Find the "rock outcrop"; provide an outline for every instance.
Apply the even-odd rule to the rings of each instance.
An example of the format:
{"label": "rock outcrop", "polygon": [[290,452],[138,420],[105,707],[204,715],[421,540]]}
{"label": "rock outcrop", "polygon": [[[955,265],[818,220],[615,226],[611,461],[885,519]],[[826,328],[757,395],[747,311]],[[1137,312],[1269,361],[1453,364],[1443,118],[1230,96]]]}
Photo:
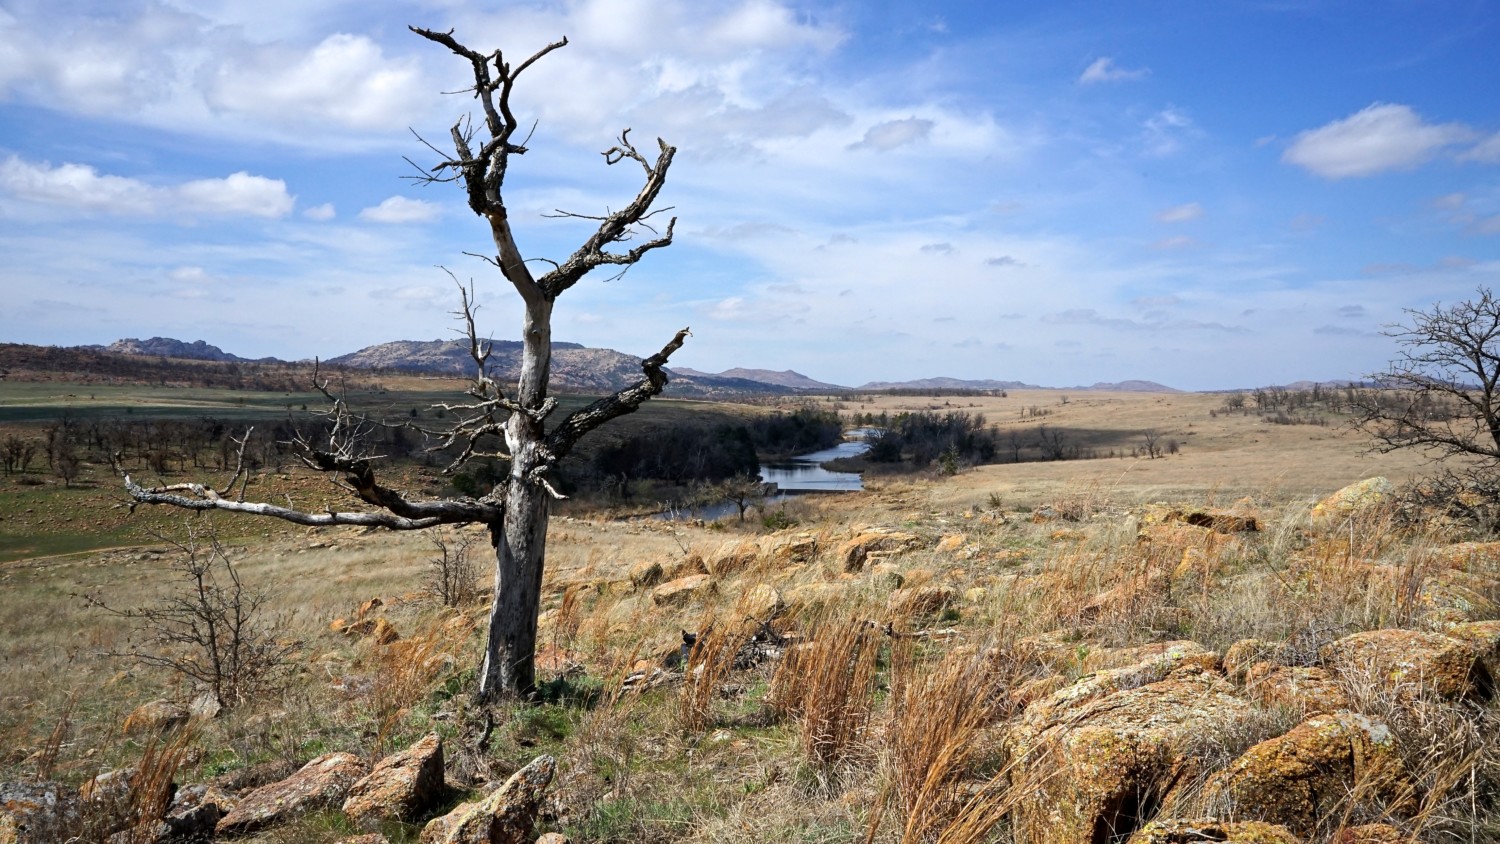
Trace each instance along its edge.
{"label": "rock outcrop", "polygon": [[334,753],[315,758],[287,779],[259,788],[243,798],[216,826],[216,834],[224,837],[247,834],[313,811],[341,806],[354,784],[369,773],[369,766],[358,757],[347,753]]}
{"label": "rock outcrop", "polygon": [[444,790],[443,744],[440,737],[433,732],[401,752],[388,757],[377,764],[370,774],[354,784],[342,806],[342,811],[356,827],[373,831],[384,821],[411,821],[440,800]]}
{"label": "rock outcrop", "polygon": [[554,757],[542,755],[512,775],[503,786],[482,800],[463,804],[448,814],[429,822],[422,830],[420,844],[525,844],[528,840],[546,790],[555,773],[556,763]]}

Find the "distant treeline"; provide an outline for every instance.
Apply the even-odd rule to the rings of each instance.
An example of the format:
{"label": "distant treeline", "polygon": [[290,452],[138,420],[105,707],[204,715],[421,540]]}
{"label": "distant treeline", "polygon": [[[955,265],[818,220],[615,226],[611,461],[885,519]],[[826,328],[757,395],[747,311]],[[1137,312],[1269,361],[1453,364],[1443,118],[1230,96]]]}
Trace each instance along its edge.
{"label": "distant treeline", "polygon": [[842,423],[835,412],[804,408],[788,413],[775,413],[734,424],[704,426],[687,421],[677,425],[660,426],[602,446],[595,451],[590,466],[569,466],[568,480],[597,490],[608,490],[622,499],[631,498],[631,482],[641,480],[660,481],[680,486],[695,482],[716,482],[740,475],[756,475],[759,471],[759,456],[779,456],[821,450],[842,441]]}
{"label": "distant treeline", "polygon": [[1096,449],[1077,441],[1067,429],[1040,425],[1035,427],[998,429],[989,427],[984,415],[958,411],[944,412],[919,411],[895,414],[881,413],[853,414],[851,418],[858,425],[882,429],[871,441],[869,449],[862,459],[871,463],[895,465],[902,463],[919,470],[937,464],[944,472],[951,473],[965,466],[999,463],[1089,459],[1116,454],[1101,455]]}
{"label": "distant treeline", "polygon": [[[72,347],[39,346],[22,344],[0,344],[0,379],[30,382],[63,382],[82,385],[103,384],[216,388],[265,392],[289,392],[306,391],[312,387],[313,367],[309,364],[276,364],[204,361],[148,355],[136,355]],[[363,379],[360,383],[349,381],[348,388],[370,388],[367,373],[358,372],[344,376]]]}

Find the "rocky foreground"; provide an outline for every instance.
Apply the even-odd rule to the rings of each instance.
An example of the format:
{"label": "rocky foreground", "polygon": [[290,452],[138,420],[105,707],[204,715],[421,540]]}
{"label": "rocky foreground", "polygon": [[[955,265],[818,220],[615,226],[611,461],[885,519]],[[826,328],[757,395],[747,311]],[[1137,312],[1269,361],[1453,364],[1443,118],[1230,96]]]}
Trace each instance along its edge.
{"label": "rocky foreground", "polygon": [[[1129,514],[1134,536],[1111,545],[1097,515],[1049,506],[1023,520],[976,512],[937,530],[850,525],[835,532],[789,530],[608,570],[586,565],[551,583],[559,602],[543,618],[544,640],[586,616],[607,641],[647,629],[609,682],[609,706],[652,699],[676,714],[668,730],[700,754],[756,752],[718,701],[757,709],[802,735],[800,762],[821,784],[790,793],[811,806],[841,805],[862,823],[841,840],[861,840],[869,818],[888,804],[894,817],[877,841],[1008,841],[1024,844],[1337,842],[1347,844],[1496,839],[1499,795],[1500,542],[1438,542],[1431,533],[1394,541],[1387,486],[1373,480],[1328,497],[1297,527],[1276,532],[1254,508],[1151,507]],[[454,786],[445,773],[445,740],[435,731],[373,765],[351,752],[328,752],[269,782],[238,771],[207,782],[173,784],[142,766],[103,774],[76,791],[53,783],[6,784],[0,842],[45,842],[106,800],[126,803],[109,841],[225,840],[262,833],[311,813],[339,816],[355,836],[325,839],[374,844],[399,828],[425,842],[563,842],[568,822],[598,812],[618,786],[598,780],[592,748],[563,744],[555,755],[537,754],[507,778]],[[429,644],[401,635],[374,601],[332,627],[374,650],[432,662]],[[161,701],[133,712],[124,729],[170,743],[197,722],[187,706]],[[596,657],[551,644],[539,660],[548,671],[576,678]],[[671,627],[686,618],[720,618],[678,644]],[[451,617],[442,630],[469,634],[476,611]],[[787,840],[766,826],[762,840]]]}

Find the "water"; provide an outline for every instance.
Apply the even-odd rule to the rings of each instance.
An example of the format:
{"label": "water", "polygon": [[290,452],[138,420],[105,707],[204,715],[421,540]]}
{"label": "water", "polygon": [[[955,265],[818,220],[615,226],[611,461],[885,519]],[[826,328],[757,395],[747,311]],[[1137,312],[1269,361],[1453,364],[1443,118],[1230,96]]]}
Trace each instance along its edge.
{"label": "water", "polygon": [[[757,502],[756,506],[763,509],[794,495],[817,493],[863,491],[862,478],[858,472],[841,472],[824,469],[820,464],[837,458],[857,456],[870,448],[867,439],[876,429],[860,428],[845,432],[846,440],[834,447],[762,465],[760,478],[763,482],[776,484],[777,493]],[[653,518],[668,520],[702,519],[706,521],[738,517],[738,507],[729,501],[690,508],[672,508],[657,514]]]}
{"label": "water", "polygon": [[847,431],[845,441],[831,448],[795,457],[788,460],[762,464],[761,480],[775,484],[781,493],[800,493],[862,491],[862,478],[859,473],[831,471],[823,468],[820,464],[839,458],[857,456],[870,448],[867,439],[873,429],[861,429]]}

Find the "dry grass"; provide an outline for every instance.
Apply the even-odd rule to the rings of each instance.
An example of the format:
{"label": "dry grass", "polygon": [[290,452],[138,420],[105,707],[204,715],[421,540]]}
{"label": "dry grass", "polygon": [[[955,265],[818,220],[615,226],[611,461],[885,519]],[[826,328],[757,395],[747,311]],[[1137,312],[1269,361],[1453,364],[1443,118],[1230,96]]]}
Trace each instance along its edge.
{"label": "dry grass", "polygon": [[801,754],[826,790],[838,785],[840,769],[866,751],[866,730],[873,712],[880,653],[886,641],[881,631],[863,619],[838,615],[804,626],[807,642],[794,645],[782,658],[773,676],[767,702],[775,715],[796,721]]}

